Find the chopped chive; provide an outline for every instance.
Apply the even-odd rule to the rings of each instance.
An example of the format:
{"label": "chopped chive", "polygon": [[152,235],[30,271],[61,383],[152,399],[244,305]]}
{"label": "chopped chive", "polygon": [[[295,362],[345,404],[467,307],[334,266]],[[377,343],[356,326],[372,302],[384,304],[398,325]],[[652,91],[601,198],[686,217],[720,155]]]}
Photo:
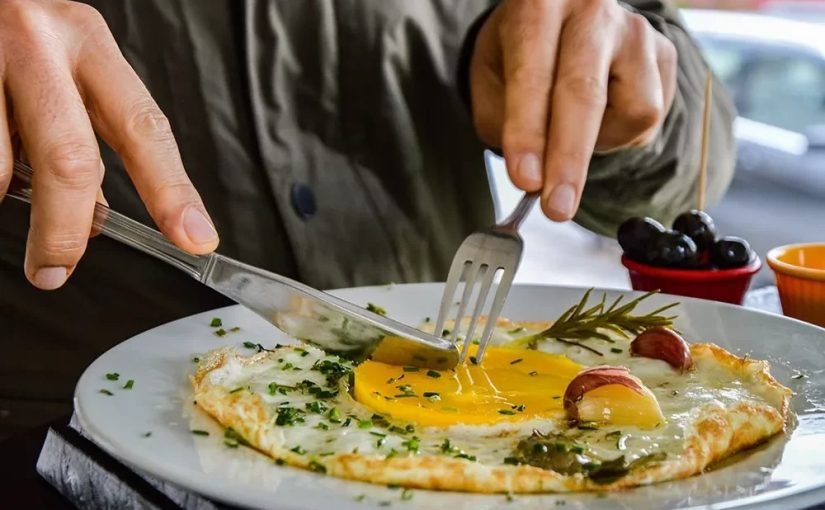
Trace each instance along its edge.
{"label": "chopped chive", "polygon": [[317,429],[324,430],[329,430],[329,425],[324,422],[319,422],[316,426],[315,428]]}
{"label": "chopped chive", "polygon": [[517,364],[523,361],[523,358],[518,358],[513,360],[508,364],[513,365]]}
{"label": "chopped chive", "polygon": [[364,500],[366,497],[366,495],[364,494],[360,494],[354,498],[355,501],[360,502],[364,501]]}
{"label": "chopped chive", "polygon": [[217,317],[213,317],[209,325],[210,327],[217,328],[222,326],[222,320]]}
{"label": "chopped chive", "polygon": [[412,490],[408,488],[403,488],[401,494],[401,500],[404,501],[409,501],[413,496],[413,492]]}
{"label": "chopped chive", "polygon": [[530,376],[537,376],[538,374],[538,372],[536,371],[532,371],[527,374]]}
{"label": "chopped chive", "polygon": [[200,361],[200,358],[196,356],[192,358],[192,362],[197,363],[201,362]]}
{"label": "chopped chive", "polygon": [[222,328],[220,328],[216,330],[215,329],[214,333],[216,336],[221,337],[225,336],[228,333]]}
{"label": "chopped chive", "polygon": [[510,334],[515,334],[520,333],[525,331],[527,330],[523,327],[518,327],[507,332]]}
{"label": "chopped chive", "polygon": [[275,464],[279,466],[282,466],[286,464],[286,463],[283,459],[279,458],[278,458],[276,459],[275,460]]}
{"label": "chopped chive", "polygon": [[386,315],[387,313],[386,309],[372,303],[368,303],[366,309],[371,312],[381,315]]}
{"label": "chopped chive", "polygon": [[470,358],[470,362],[475,365],[479,364],[478,363],[478,361],[476,357],[475,356],[471,356]]}
{"label": "chopped chive", "polygon": [[129,379],[125,384],[123,387],[123,389],[130,390],[132,389],[134,385],[134,381],[133,379]]}
{"label": "chopped chive", "polygon": [[335,454],[335,452],[331,452],[331,451],[329,452],[324,452],[319,454],[320,458],[321,457],[331,456]]}
{"label": "chopped chive", "polygon": [[121,376],[117,373],[107,373],[105,376],[107,380],[113,381],[117,381],[119,378]]}
{"label": "chopped chive", "polygon": [[429,317],[425,317],[424,319],[424,323],[428,323],[431,322],[431,318]]}
{"label": "chopped chive", "polygon": [[144,439],[145,438],[151,437],[152,433],[151,431],[148,431],[143,434]]}
{"label": "chopped chive", "polygon": [[443,329],[441,336],[444,337],[449,336],[451,332],[449,329]]}
{"label": "chopped chive", "polygon": [[376,442],[376,448],[380,448],[384,445],[386,441],[386,437],[379,437]]}
{"label": "chopped chive", "polygon": [[622,353],[623,351],[622,349],[614,347],[613,347],[609,350],[614,353]]}
{"label": "chopped chive", "polygon": [[110,391],[106,389],[101,389],[100,388],[99,393],[109,396],[113,396],[114,394]]}
{"label": "chopped chive", "polygon": [[306,450],[304,449],[299,445],[298,445],[293,448],[289,450],[297,454],[302,455],[306,453]]}
{"label": "chopped chive", "polygon": [[342,416],[338,408],[334,408],[329,411],[328,416],[329,420],[333,423],[341,423],[341,420]]}
{"label": "chopped chive", "polygon": [[426,373],[427,376],[433,378],[440,378],[441,376],[441,374],[437,371],[432,370],[428,370]]}
{"label": "chopped chive", "polygon": [[459,454],[455,455],[455,458],[460,458],[465,459],[471,461],[477,461],[477,457],[473,455],[470,455],[462,451]]}
{"label": "chopped chive", "polygon": [[240,331],[241,328],[239,326],[235,326],[231,328],[230,327],[229,332],[235,332]]}
{"label": "chopped chive", "polygon": [[368,429],[372,427],[374,423],[370,420],[359,420],[358,423],[358,428],[363,429]]}
{"label": "chopped chive", "polygon": [[229,392],[230,394],[239,392],[243,390],[245,388],[242,386],[234,389]]}
{"label": "chopped chive", "polygon": [[797,373],[790,377],[793,379],[801,379],[806,377],[805,374],[801,373]]}
{"label": "chopped chive", "polygon": [[208,436],[211,434],[207,431],[198,429],[193,429],[190,431],[193,435],[204,436]]}
{"label": "chopped chive", "polygon": [[387,379],[386,384],[393,384],[396,380],[395,378],[391,377]]}
{"label": "chopped chive", "polygon": [[244,341],[243,343],[243,347],[250,349],[255,349],[257,346],[258,345],[254,343],[249,341]]}
{"label": "chopped chive", "polygon": [[326,473],[327,470],[325,466],[319,462],[315,460],[311,460],[308,466],[308,468],[312,471],[320,473]]}
{"label": "chopped chive", "polygon": [[417,452],[419,448],[420,444],[420,438],[414,437],[401,443],[408,451]]}
{"label": "chopped chive", "polygon": [[386,434],[379,432],[373,431],[368,432],[372,435],[379,437],[386,437]]}
{"label": "chopped chive", "polygon": [[514,415],[517,413],[516,412],[510,409],[501,409],[497,411],[499,414],[506,415]]}
{"label": "chopped chive", "polygon": [[399,452],[397,450],[393,449],[391,449],[389,453],[384,457],[387,459],[389,459],[397,456]]}
{"label": "chopped chive", "polygon": [[505,457],[503,460],[504,464],[509,465],[519,465],[520,463],[517,457]]}

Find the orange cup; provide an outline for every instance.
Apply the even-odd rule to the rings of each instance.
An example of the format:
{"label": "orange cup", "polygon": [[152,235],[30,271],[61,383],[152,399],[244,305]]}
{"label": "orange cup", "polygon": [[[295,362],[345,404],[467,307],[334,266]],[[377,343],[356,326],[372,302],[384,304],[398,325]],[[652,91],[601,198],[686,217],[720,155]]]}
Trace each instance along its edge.
{"label": "orange cup", "polygon": [[772,249],[767,256],[768,263],[774,272],[776,280],[781,303],[785,315],[809,322],[821,326],[825,326],[825,243],[810,243],[783,246]]}

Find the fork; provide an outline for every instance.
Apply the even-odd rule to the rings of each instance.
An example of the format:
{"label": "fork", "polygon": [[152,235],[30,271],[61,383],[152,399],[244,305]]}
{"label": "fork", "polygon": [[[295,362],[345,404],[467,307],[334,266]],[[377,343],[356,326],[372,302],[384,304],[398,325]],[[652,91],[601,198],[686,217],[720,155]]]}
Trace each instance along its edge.
{"label": "fork", "polygon": [[[521,224],[531,210],[540,193],[536,192],[524,194],[509,217],[500,223],[486,229],[472,233],[462,242],[453,259],[449,272],[436,323],[435,335],[441,335],[460,282],[465,282],[461,299],[458,303],[455,325],[450,333],[450,339],[454,345],[458,342],[461,326],[465,311],[470,307],[473,311],[465,336],[458,363],[463,363],[467,356],[474,332],[487,303],[492,285],[497,274],[501,274],[483,332],[479,339],[479,345],[474,362],[480,363],[490,339],[493,329],[503,307],[522,257],[524,241],[518,231]],[[478,292],[474,292],[478,283]],[[472,299],[475,294],[474,306]]]}
{"label": "fork", "polygon": [[[237,261],[214,252],[207,255],[193,255],[176,247],[159,232],[99,203],[95,205],[94,227],[106,236],[159,259],[183,271],[203,284],[245,306],[294,338],[312,343],[330,353],[338,354],[357,361],[368,358],[391,364],[441,369],[451,368],[458,363],[457,347],[445,339],[431,335],[283,276]],[[12,184],[8,196],[30,204],[32,196],[31,181],[34,172],[24,163],[15,159]]]}

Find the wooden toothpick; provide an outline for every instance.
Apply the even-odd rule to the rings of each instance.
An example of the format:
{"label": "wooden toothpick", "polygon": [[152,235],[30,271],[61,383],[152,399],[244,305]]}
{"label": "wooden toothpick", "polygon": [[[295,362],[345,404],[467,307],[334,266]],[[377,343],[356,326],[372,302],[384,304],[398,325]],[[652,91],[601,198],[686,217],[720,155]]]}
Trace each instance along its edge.
{"label": "wooden toothpick", "polygon": [[709,140],[710,117],[712,98],[712,72],[708,70],[706,79],[705,90],[704,103],[703,126],[701,144],[700,165],[697,184],[697,206],[700,211],[704,210],[705,206],[706,183],[707,177],[708,148]]}

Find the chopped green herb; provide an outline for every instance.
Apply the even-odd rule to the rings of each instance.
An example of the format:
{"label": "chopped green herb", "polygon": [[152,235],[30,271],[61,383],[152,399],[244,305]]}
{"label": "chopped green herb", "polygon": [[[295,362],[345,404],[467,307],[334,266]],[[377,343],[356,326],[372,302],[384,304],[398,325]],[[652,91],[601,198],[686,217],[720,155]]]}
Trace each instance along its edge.
{"label": "chopped green herb", "polygon": [[299,409],[290,407],[278,407],[275,424],[279,426],[291,426],[297,423],[304,423],[303,411]]}
{"label": "chopped green herb", "polygon": [[446,454],[449,453],[454,453],[458,451],[458,449],[452,445],[449,438],[446,438],[440,446],[440,448],[441,452]]}
{"label": "chopped green herb", "polygon": [[193,429],[190,431],[193,435],[204,436],[208,436],[211,434],[207,431],[198,429]]}
{"label": "chopped green herb", "polygon": [[518,358],[513,360],[508,364],[513,365],[523,362],[523,358]]}
{"label": "chopped green herb", "polygon": [[405,447],[408,451],[414,452],[418,452],[420,444],[420,439],[416,437],[412,437],[412,438],[401,443],[401,445]]}
{"label": "chopped green herb", "polygon": [[527,330],[523,327],[518,327],[507,332],[510,334],[517,334],[525,331]]}
{"label": "chopped green herb", "polygon": [[366,497],[366,495],[364,494],[360,494],[354,498],[355,501],[360,502],[364,501],[364,500]]}
{"label": "chopped green herb", "polygon": [[427,323],[431,322],[431,318],[429,317],[425,317],[423,322],[426,323]]}
{"label": "chopped green herb", "polygon": [[383,308],[379,306],[372,303],[368,303],[366,309],[371,312],[381,315],[386,315],[387,311]]}
{"label": "chopped green herb", "polygon": [[305,406],[308,411],[315,414],[320,414],[325,413],[327,409],[325,405],[318,401],[314,401],[306,404]]}
{"label": "chopped green herb", "polygon": [[403,371],[406,372],[416,372],[420,371],[420,368],[418,367],[403,367]]}
{"label": "chopped green herb", "polygon": [[386,441],[386,437],[379,437],[376,441],[376,448],[380,448],[384,445]]}
{"label": "chopped green herb", "polygon": [[132,379],[130,379],[124,384],[123,389],[130,390],[132,389],[134,385],[134,380]]}
{"label": "chopped green herb", "polygon": [[306,453],[306,450],[304,449],[299,445],[298,445],[289,450],[299,455],[302,455]]}
{"label": "chopped green herb", "polygon": [[117,373],[107,373],[105,376],[107,380],[113,381],[117,381],[119,378],[121,376]]}
{"label": "chopped green herb", "polygon": [[801,379],[806,377],[805,374],[801,373],[797,373],[790,377],[793,379]]}
{"label": "chopped green herb", "polygon": [[510,456],[511,457],[505,457],[503,461],[505,465],[519,465],[520,463],[518,459],[518,458]]}
{"label": "chopped green herb", "polygon": [[230,394],[239,392],[243,390],[245,388],[242,386],[234,389],[229,392]]}
{"label": "chopped green herb", "polygon": [[200,358],[196,356],[192,358],[192,362],[197,363],[201,362],[200,361]]}
{"label": "chopped green herb", "polygon": [[235,326],[231,328],[230,327],[229,332],[235,332],[240,331],[241,328],[239,326]]}
{"label": "chopped green herb", "polygon": [[224,444],[228,447],[233,448],[237,448],[239,444],[247,447],[251,446],[240,434],[230,427],[225,430],[224,437]]}
{"label": "chopped green herb", "polygon": [[527,408],[526,407],[524,404],[521,404],[517,405],[511,406],[513,407],[511,408],[518,412],[525,412],[523,411]]}
{"label": "chopped green herb", "polygon": [[624,351],[620,348],[613,347],[609,350],[614,353],[621,353]]}
{"label": "chopped green herb", "polygon": [[99,393],[109,396],[113,396],[114,394],[110,391],[106,389],[101,389],[100,388]]}
{"label": "chopped green herb", "polygon": [[352,420],[352,418],[351,417],[347,417],[344,421],[342,425],[342,427],[347,427],[351,424]]}
{"label": "chopped green herb", "polygon": [[308,466],[308,468],[312,471],[320,473],[326,473],[327,470],[325,466],[319,462],[315,460],[311,460]]}
{"label": "chopped green herb", "polygon": [[284,459],[279,458],[275,459],[275,464],[279,466],[283,466],[287,463],[283,460]]}
{"label": "chopped green herb", "polygon": [[143,433],[143,437],[147,438],[151,436],[152,434],[152,432],[150,431]]}
{"label": "chopped green herb", "polygon": [[473,455],[470,455],[464,452],[461,452],[456,455],[455,454],[455,458],[460,458],[475,462],[476,460],[477,462],[477,457]]}
{"label": "chopped green herb", "polygon": [[433,378],[440,378],[441,376],[441,374],[437,371],[432,370],[428,370],[426,373],[427,376]]}
{"label": "chopped green herb", "polygon": [[387,458],[387,459],[395,457],[398,455],[398,451],[394,449],[391,449],[389,453],[384,457]]}
{"label": "chopped green herb", "polygon": [[407,501],[411,500],[413,496],[413,492],[412,490],[408,488],[404,488],[401,493],[401,500],[403,501]]}
{"label": "chopped green herb", "polygon": [[437,392],[424,392],[422,396],[428,399],[428,400],[432,402],[438,401],[442,398],[440,398],[440,394]]}
{"label": "chopped green herb", "polygon": [[331,456],[335,454],[335,452],[324,452],[318,455],[321,457]]}
{"label": "chopped green herb", "polygon": [[257,344],[249,341],[246,341],[242,343],[244,347],[250,349],[255,349],[257,346]]}
{"label": "chopped green herb", "polygon": [[506,415],[514,415],[517,413],[516,412],[510,409],[501,409],[497,411],[499,414]]}
{"label": "chopped green herb", "polygon": [[476,357],[475,356],[471,356],[470,358],[470,362],[475,365],[479,364],[478,363],[478,361]]}
{"label": "chopped green herb", "polygon": [[448,329],[443,329],[441,337],[446,337],[450,335],[451,331]]}
{"label": "chopped green herb", "polygon": [[395,378],[391,377],[387,379],[386,384],[393,384],[396,380]]}
{"label": "chopped green herb", "polygon": [[329,420],[333,423],[341,423],[342,416],[338,408],[334,408],[329,411],[328,416]]}
{"label": "chopped green herb", "polygon": [[215,329],[214,333],[216,336],[221,337],[225,336],[228,333],[222,328],[220,328],[216,330]]}
{"label": "chopped green herb", "polygon": [[222,326],[222,321],[220,318],[216,317],[211,320],[211,321],[209,325],[210,327],[217,328]]}
{"label": "chopped green herb", "polygon": [[368,432],[372,435],[379,437],[386,437],[386,434],[379,432],[373,431]]}
{"label": "chopped green herb", "polygon": [[324,422],[319,422],[316,426],[315,428],[317,429],[324,430],[329,430],[329,425]]}
{"label": "chopped green herb", "polygon": [[598,426],[595,423],[591,422],[582,422],[578,423],[577,428],[581,430],[598,430]]}
{"label": "chopped green herb", "polygon": [[367,429],[372,428],[373,424],[374,423],[370,420],[359,420],[358,423],[358,428],[363,429]]}

